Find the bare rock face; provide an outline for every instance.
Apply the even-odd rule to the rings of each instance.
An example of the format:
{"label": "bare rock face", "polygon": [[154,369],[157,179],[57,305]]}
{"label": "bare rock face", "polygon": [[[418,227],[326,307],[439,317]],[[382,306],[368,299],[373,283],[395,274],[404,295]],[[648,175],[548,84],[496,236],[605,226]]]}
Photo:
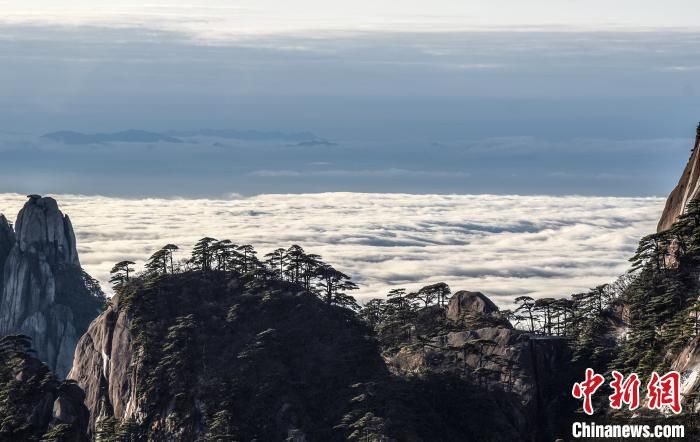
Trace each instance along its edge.
{"label": "bare rock face", "polygon": [[700,156],[698,147],[700,147],[700,124],[697,130],[696,141],[690,158],[678,183],[669,196],[658,225],[657,231],[664,231],[671,227],[672,225],[683,212],[689,202],[696,198],[700,193]]}
{"label": "bare rock face", "polygon": [[4,267],[5,262],[15,244],[15,233],[4,215],[0,214],[0,291],[3,286],[3,274],[2,270]]}
{"label": "bare rock face", "polygon": [[93,321],[77,345],[72,369],[68,375],[69,379],[77,381],[87,394],[85,402],[90,412],[89,431],[94,431],[97,423],[103,418],[113,416],[120,420],[139,417],[139,409],[136,396],[137,370],[132,370],[132,341],[129,329],[130,320],[127,313],[118,309],[118,295],[111,299],[111,305]]}
{"label": "bare rock face", "polygon": [[499,311],[498,307],[486,296],[482,292],[459,291],[452,296],[448,305],[447,312],[447,318],[456,321],[463,315],[466,313],[473,313],[489,315],[490,314]]}
{"label": "bare rock face", "polygon": [[[70,220],[59,210],[55,199],[32,195],[19,213],[15,226],[16,232],[12,233],[5,218],[0,219],[0,261],[3,265],[3,275],[0,287],[0,335],[20,333],[30,337],[39,358],[46,363],[60,377],[64,377],[71,368],[74,349],[80,336],[91,319],[97,315],[99,302],[89,294],[85,286],[76,248],[76,240]],[[8,245],[12,245],[4,261],[2,253]]]}
{"label": "bare rock face", "polygon": [[[700,196],[700,123],[697,129],[696,142],[690,158],[678,183],[669,196],[658,225],[658,231],[668,230],[684,211],[688,202]],[[684,398],[700,391],[700,338],[696,337],[676,355],[672,356],[671,369],[681,373],[682,391]],[[700,402],[696,402],[695,411],[700,410]]]}
{"label": "bare rock face", "polygon": [[[681,373],[681,392],[684,399],[694,393],[700,392],[700,337],[695,337],[674,359],[671,365],[671,369]],[[700,410],[700,402],[696,402],[694,411]]]}

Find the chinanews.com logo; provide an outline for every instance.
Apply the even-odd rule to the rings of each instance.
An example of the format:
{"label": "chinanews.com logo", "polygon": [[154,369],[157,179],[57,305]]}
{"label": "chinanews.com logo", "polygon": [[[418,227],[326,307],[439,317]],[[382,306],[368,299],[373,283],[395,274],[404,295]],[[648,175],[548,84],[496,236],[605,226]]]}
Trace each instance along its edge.
{"label": "chinanews.com logo", "polygon": [[[626,377],[618,371],[613,371],[611,381],[609,385],[613,391],[608,397],[610,409],[621,410],[625,408],[630,411],[635,411],[642,407],[662,413],[680,414],[682,410],[680,395],[680,373],[673,371],[661,375],[653,371],[646,386],[646,393],[643,402],[640,395],[642,381],[637,373],[633,373]],[[572,437],[580,438],[684,438],[685,430],[684,425],[647,425],[639,424],[597,425],[591,422],[575,422],[572,426]],[[572,390],[573,397],[582,401],[582,408],[585,413],[590,416],[594,415],[593,397],[600,387],[604,385],[606,380],[604,376],[596,373],[593,369],[587,367],[584,380],[573,385]]]}

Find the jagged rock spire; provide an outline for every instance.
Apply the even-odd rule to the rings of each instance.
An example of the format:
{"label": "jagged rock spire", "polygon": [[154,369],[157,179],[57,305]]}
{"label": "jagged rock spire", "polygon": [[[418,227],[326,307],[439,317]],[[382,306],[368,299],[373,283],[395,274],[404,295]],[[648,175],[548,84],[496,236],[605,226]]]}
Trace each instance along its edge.
{"label": "jagged rock spire", "polygon": [[0,282],[0,335],[20,333],[30,337],[39,358],[46,363],[60,377],[66,376],[70,368],[76,343],[89,322],[97,315],[96,299],[86,289],[77,253],[75,236],[70,219],[61,212],[54,198],[31,195],[18,215],[14,233],[4,216],[0,216],[0,263],[2,271]]}
{"label": "jagged rock spire", "polygon": [[57,263],[63,263],[73,265],[80,265],[76,248],[76,240],[70,219],[59,210],[57,202],[53,198],[30,195],[29,199],[19,213],[15,225],[17,240],[20,250],[25,253],[43,254],[48,258]]}

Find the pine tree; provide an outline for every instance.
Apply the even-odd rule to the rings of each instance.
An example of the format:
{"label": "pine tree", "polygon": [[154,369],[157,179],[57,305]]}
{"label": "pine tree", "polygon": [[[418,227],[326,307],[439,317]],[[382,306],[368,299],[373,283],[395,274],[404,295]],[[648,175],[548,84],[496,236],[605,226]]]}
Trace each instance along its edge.
{"label": "pine tree", "polygon": [[285,271],[285,265],[287,262],[287,257],[286,250],[282,248],[278,248],[272,252],[265,255],[267,259],[267,264],[270,270],[276,275],[278,279],[283,280]]}
{"label": "pine tree", "polygon": [[216,239],[209,237],[204,237],[197,242],[192,250],[191,261],[194,267],[202,271],[212,271],[213,255],[213,246],[217,241]]}
{"label": "pine tree", "polygon": [[153,253],[145,265],[146,270],[148,274],[155,275],[163,275],[167,274],[169,258],[169,254],[167,250],[163,249],[160,249]]}
{"label": "pine tree", "polygon": [[387,306],[385,300],[376,298],[368,301],[362,308],[359,313],[359,316],[368,323],[374,329],[386,319]]}
{"label": "pine tree", "polygon": [[528,296],[520,296],[515,299],[516,303],[520,304],[516,311],[517,312],[525,312],[529,321],[529,331],[534,334],[535,330],[534,303],[534,299]]}
{"label": "pine tree", "polygon": [[134,270],[130,267],[136,264],[132,261],[125,260],[119,262],[114,265],[110,272],[111,276],[109,282],[116,287],[120,286],[129,281],[130,275]]}
{"label": "pine tree", "polygon": [[256,255],[257,253],[252,245],[242,245],[238,247],[238,252],[242,255],[241,268],[241,272],[245,273],[254,269],[257,260]]}
{"label": "pine tree", "polygon": [[168,244],[162,248],[167,253],[167,257],[169,261],[170,267],[170,274],[174,274],[175,270],[174,269],[173,259],[173,255],[175,251],[179,250],[179,246],[172,244]]}
{"label": "pine tree", "polygon": [[357,285],[351,281],[349,276],[339,271],[327,264],[322,264],[316,271],[316,275],[319,280],[318,286],[318,292],[321,298],[329,304],[333,304],[349,308],[354,310],[359,308],[359,306],[353,297],[345,293],[345,291],[358,289]]}

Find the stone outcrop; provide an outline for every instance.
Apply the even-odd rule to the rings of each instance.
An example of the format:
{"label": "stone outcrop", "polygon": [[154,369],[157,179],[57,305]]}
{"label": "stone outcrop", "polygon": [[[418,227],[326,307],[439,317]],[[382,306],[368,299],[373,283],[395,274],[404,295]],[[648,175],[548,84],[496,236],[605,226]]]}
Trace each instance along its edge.
{"label": "stone outcrop", "polygon": [[454,294],[449,303],[447,309],[447,318],[454,321],[459,320],[462,315],[467,312],[489,315],[495,312],[498,312],[498,307],[487,297],[482,292],[459,291]]}
{"label": "stone outcrop", "polygon": [[[417,351],[411,347],[404,347],[394,356],[388,359],[388,364],[396,373],[419,374],[426,371],[474,371],[478,369],[488,374],[483,380],[487,383],[499,384],[508,390],[517,393],[525,404],[535,399],[538,373],[544,375],[544,379],[550,379],[561,363],[569,359],[568,348],[565,338],[536,336],[515,329],[506,321],[500,317],[501,325],[487,326],[471,330],[453,331],[433,338],[432,345],[428,345]],[[490,299],[480,292],[459,291],[453,296],[448,304],[446,318],[450,321],[457,321],[466,315],[488,319],[498,315],[498,308]]]}
{"label": "stone outcrop", "polygon": [[130,320],[127,313],[118,309],[119,296],[115,295],[111,300],[111,305],[91,323],[87,331],[80,340],[76,348],[74,363],[68,378],[76,381],[87,392],[86,403],[91,412],[89,428],[94,429],[97,422],[104,418],[113,416],[121,420],[139,417],[136,393],[137,370],[131,370],[133,353],[132,342],[129,330]]}
{"label": "stone outcrop", "polygon": [[100,302],[86,287],[76,248],[76,241],[70,219],[59,210],[56,200],[32,194],[18,215],[13,234],[4,216],[0,221],[0,261],[3,261],[2,252],[10,245],[10,249],[4,260],[0,289],[0,335],[11,334],[23,334],[31,338],[38,357],[43,361],[60,377],[64,377],[71,368],[74,348],[88,323],[98,314]]}
{"label": "stone outcrop", "polygon": [[446,317],[448,322],[456,325],[467,316],[477,323],[482,318],[484,327],[452,331],[432,337],[424,346],[404,346],[396,353],[385,358],[390,370],[399,375],[420,375],[428,373],[457,373],[471,377],[475,383],[513,393],[518,399],[518,409],[523,413],[516,417],[516,425],[529,431],[551,432],[555,424],[551,418],[560,414],[556,407],[565,407],[569,398],[565,395],[571,385],[570,372],[562,368],[570,366],[571,352],[565,338],[537,336],[516,329],[500,316],[498,308],[490,299],[480,292],[458,291],[451,299],[447,307]]}
{"label": "stone outcrop", "polygon": [[700,193],[700,151],[700,124],[697,129],[697,133],[694,147],[690,158],[676,186],[668,197],[664,210],[658,224],[657,231],[663,231],[668,229],[684,211],[687,204],[692,200],[698,197]]}

